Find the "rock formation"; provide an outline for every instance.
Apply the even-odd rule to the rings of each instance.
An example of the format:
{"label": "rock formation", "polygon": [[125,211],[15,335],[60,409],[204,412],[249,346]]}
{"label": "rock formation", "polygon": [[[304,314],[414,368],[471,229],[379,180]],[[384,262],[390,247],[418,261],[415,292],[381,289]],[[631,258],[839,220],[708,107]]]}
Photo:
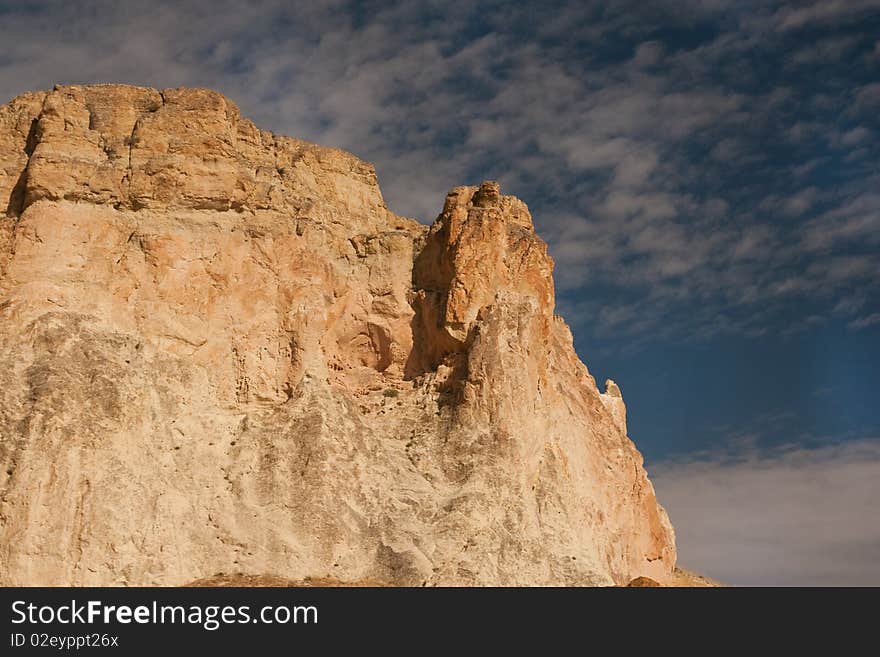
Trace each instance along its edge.
{"label": "rock formation", "polygon": [[412,585],[611,585],[642,577],[669,583],[675,562],[673,533],[626,431],[624,399],[612,381],[603,395],[573,349],[571,331],[554,311],[553,264],[524,204],[490,183],[453,189],[431,228],[391,213],[383,201],[373,167],[350,154],[259,130],[220,94],[205,90],[99,86],[64,86],[18,97],[0,108],[0,583],[7,585],[175,585],[225,576]]}

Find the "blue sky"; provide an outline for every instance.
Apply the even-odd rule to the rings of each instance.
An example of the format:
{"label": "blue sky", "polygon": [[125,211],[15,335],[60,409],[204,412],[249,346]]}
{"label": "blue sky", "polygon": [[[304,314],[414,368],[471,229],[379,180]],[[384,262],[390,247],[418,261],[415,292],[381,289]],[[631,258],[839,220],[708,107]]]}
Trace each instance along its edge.
{"label": "blue sky", "polygon": [[[713,561],[690,530],[720,511],[687,499],[681,488],[725,481],[727,510],[757,471],[780,481],[779,500],[801,485],[772,475],[799,462],[805,478],[827,469],[830,482],[847,480],[847,468],[874,467],[880,481],[880,409],[880,286],[880,0],[833,0],[788,3],[765,0],[691,0],[644,2],[256,2],[201,1],[182,2],[0,2],[0,49],[0,101],[57,83],[122,82],[160,87],[205,85],[227,94],[261,127],[347,149],[375,163],[390,208],[427,222],[435,217],[450,186],[492,179],[527,202],[555,260],[559,311],[572,325],[577,350],[598,380],[616,379],[628,405],[630,434],[644,454],[649,468],[679,530],[681,553],[697,567],[746,583],[762,553],[770,564],[782,535],[756,538],[756,551],[733,572]],[[879,585],[880,520],[876,516],[854,523],[874,528],[864,559],[847,559]],[[854,507],[853,495],[880,494],[867,476],[863,487],[825,485],[823,490],[841,509]],[[760,508],[770,528],[792,513],[791,505],[741,498],[743,508]],[[807,556],[784,582],[844,582],[840,572],[809,579],[819,568]]]}

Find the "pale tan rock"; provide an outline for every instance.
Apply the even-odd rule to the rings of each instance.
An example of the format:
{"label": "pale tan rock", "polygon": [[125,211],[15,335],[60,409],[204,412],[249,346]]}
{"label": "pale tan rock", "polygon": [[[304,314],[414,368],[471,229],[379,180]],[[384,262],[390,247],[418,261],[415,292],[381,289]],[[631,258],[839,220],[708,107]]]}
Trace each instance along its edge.
{"label": "pale tan rock", "polygon": [[431,229],[387,210],[372,166],[344,152],[257,130],[226,98],[204,89],[157,90],[103,84],[24,95],[0,110],[0,584],[175,585],[225,575],[418,585],[624,584],[639,576],[669,583],[675,562],[674,535],[626,431],[624,401],[612,382],[603,395],[573,349],[571,333],[554,311],[552,263],[524,205],[492,183],[453,189]]}
{"label": "pale tan rock", "polygon": [[612,379],[606,379],[605,386],[605,393],[601,393],[601,399],[619,430],[625,435],[627,434],[626,413],[626,407],[619,387]]}

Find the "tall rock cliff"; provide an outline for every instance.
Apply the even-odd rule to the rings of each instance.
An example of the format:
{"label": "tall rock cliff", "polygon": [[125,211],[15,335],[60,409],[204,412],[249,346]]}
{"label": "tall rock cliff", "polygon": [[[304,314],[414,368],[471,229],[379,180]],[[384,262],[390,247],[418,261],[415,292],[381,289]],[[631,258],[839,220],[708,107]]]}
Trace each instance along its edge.
{"label": "tall rock cliff", "polygon": [[675,559],[673,533],[626,431],[625,408],[616,384],[602,394],[572,347],[571,331],[554,311],[553,264],[525,206],[492,183],[453,189],[430,229],[387,210],[372,166],[344,152],[259,130],[222,96],[208,90],[98,86],[65,86],[19,97],[0,108],[0,583],[7,585],[176,585],[220,574],[418,585],[607,585],[643,576],[669,582]]}

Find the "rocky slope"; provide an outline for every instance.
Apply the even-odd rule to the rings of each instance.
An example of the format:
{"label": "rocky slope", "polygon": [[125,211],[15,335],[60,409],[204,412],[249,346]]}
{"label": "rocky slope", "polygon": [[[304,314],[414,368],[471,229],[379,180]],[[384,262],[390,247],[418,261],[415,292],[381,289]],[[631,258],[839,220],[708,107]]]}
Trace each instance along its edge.
{"label": "rocky slope", "polygon": [[372,166],[347,153],[259,130],[222,96],[202,89],[155,90],[112,84],[25,94],[0,107],[0,583],[7,585],[174,585],[221,576],[415,585],[622,585],[639,576],[671,583],[675,557],[673,533],[626,431],[624,400],[612,382],[603,395],[573,349],[571,331],[554,312],[553,265],[524,205],[492,183],[453,189],[431,228],[391,213],[383,201]]}

